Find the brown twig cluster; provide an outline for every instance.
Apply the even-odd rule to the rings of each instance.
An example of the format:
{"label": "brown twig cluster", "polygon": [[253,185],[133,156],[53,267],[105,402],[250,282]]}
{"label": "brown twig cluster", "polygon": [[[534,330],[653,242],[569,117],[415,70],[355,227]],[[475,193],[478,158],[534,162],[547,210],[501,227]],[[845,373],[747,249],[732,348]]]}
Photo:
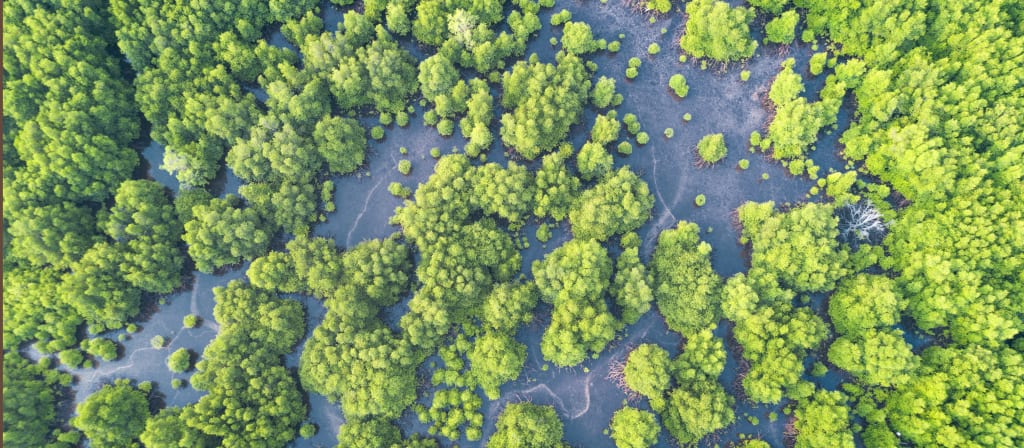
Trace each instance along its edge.
{"label": "brown twig cluster", "polygon": [[656,11],[647,8],[648,0],[624,0],[623,3],[627,5],[632,12],[641,14],[646,18],[659,14]]}
{"label": "brown twig cluster", "polygon": [[785,426],[784,435],[784,442],[785,446],[790,447],[794,446],[799,432],[795,427],[795,417],[791,416],[788,420]]}
{"label": "brown twig cluster", "polygon": [[606,378],[616,384],[617,387],[627,395],[627,400],[631,401],[635,401],[641,398],[640,394],[628,387],[625,377],[625,370],[626,362],[623,360],[614,360],[610,362],[609,371]]}

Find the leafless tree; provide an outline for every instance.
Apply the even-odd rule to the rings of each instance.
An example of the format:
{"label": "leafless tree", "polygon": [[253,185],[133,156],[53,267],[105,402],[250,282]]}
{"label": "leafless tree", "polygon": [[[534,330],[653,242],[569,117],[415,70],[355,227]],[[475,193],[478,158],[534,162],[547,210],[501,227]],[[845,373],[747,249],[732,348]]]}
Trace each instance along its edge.
{"label": "leafless tree", "polygon": [[848,243],[855,244],[862,242],[875,242],[880,241],[887,231],[887,226],[881,214],[869,199],[854,203],[846,204],[838,210],[840,237]]}

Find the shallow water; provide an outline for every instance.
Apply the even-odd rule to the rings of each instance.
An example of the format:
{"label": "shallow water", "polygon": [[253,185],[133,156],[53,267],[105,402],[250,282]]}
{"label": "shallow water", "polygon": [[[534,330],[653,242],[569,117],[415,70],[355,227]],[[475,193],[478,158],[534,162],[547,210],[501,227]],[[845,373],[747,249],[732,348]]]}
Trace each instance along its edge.
{"label": "shallow water", "polygon": [[[572,11],[574,20],[591,23],[596,37],[612,41],[625,34],[619,54],[599,52],[590,56],[600,67],[594,79],[603,76],[615,77],[625,100],[617,111],[635,113],[652,139],[626,157],[616,156],[616,166],[629,165],[647,181],[656,200],[651,220],[640,229],[643,258],[648,259],[660,232],[683,220],[696,222],[706,232],[701,236],[713,246],[712,266],[724,277],[746,270],[737,231],[731,224],[731,212],[743,202],[773,200],[779,203],[803,201],[814,182],[805,177],[790,177],[783,166],[746,150],[750,132],[766,128],[767,112],[761,103],[782,60],[795,57],[810,92],[816,92],[824,84],[824,76],[810,77],[806,71],[810,45],[762,48],[744,65],[702,70],[697,62],[677,62],[682,14],[674,14],[653,24],[618,1],[607,3],[560,2],[557,6],[541,12],[542,29],[527,50],[552,63],[555,49],[547,41],[562,32],[549,26],[550,15],[564,8]],[[566,439],[572,446],[611,447],[615,444],[602,432],[627,397],[607,376],[612,363],[624,361],[630,349],[643,342],[660,344],[674,355],[680,351],[681,337],[666,328],[663,318],[653,310],[627,329],[597,357],[571,369],[546,368],[538,345],[546,324],[547,313],[519,332],[518,339],[530,348],[521,377],[501,388],[501,399],[484,402],[484,441],[494,430],[494,421],[507,403],[527,400],[554,406],[565,424]],[[418,107],[408,127],[389,126],[384,141],[370,141],[366,166],[356,174],[334,178],[336,211],[312,230],[315,235],[333,237],[340,248],[351,248],[363,240],[385,237],[399,230],[387,222],[401,201],[386,191],[389,184],[396,181],[413,189],[429,177],[436,162],[428,153],[433,146],[447,153],[466,142],[459,136],[444,138],[422,123],[422,108]],[[212,288],[244,276],[245,265],[217,276],[195,273],[189,290],[172,294],[139,326],[143,329],[123,342],[124,354],[119,360],[98,363],[98,368],[75,370],[75,404],[115,377],[154,381],[167,406],[180,406],[197,401],[203,394],[188,387],[176,391],[169,387],[172,377],[188,378],[192,374],[174,375],[165,367],[166,356],[181,346],[189,349],[197,356],[216,334]],[[701,442],[702,447],[737,440],[741,434],[757,435],[775,446],[781,446],[787,417],[780,412],[783,405],[757,406],[741,401],[736,406],[736,424]],[[321,431],[311,440],[297,439],[291,446],[335,446],[338,426],[345,420],[338,406],[311,392],[309,418]],[[722,131],[730,151],[726,159],[713,167],[699,168],[694,165],[694,146],[703,135]],[[571,238],[567,222],[559,225],[546,245],[535,239],[536,223],[523,228],[530,246],[523,251],[523,271],[530,277],[529,264]],[[845,164],[837,155],[837,132],[821,136],[812,158],[824,174]],[[178,182],[159,168],[164,149],[154,142],[143,150],[150,177],[177,192]],[[291,296],[305,304],[307,338],[325,314],[320,302],[309,297]],[[215,194],[236,193],[241,181],[225,168],[214,182]],[[730,350],[721,382],[729,392],[738,393],[736,356]],[[684,73],[691,90],[681,101],[666,86],[673,73]],[[571,140],[579,148],[597,112],[588,108],[581,123],[573,127]],[[337,30],[341,12],[325,2],[320,7],[327,31]],[[643,60],[639,76],[630,82],[623,77],[628,59],[634,55]],[[410,411],[399,421],[405,432],[427,432]],[[820,378],[807,378],[831,390],[844,378],[837,371]],[[180,322],[186,314],[199,314],[203,324],[195,329],[184,329]],[[159,333],[170,340],[164,349],[151,349],[149,339]],[[412,160],[413,172],[405,177],[397,171],[398,160]],[[488,155],[490,161],[505,161],[499,140]],[[840,132],[850,121],[850,108],[845,105],[839,116]],[[284,361],[295,368],[305,340]],[[645,50],[651,42],[659,43],[663,51],[652,58]],[[706,194],[708,204],[699,208],[692,203],[697,194]],[[730,325],[723,320],[715,334],[726,339]],[[735,167],[740,159],[750,159],[750,167],[746,172]],[[658,446],[671,446],[670,437],[663,430]],[[271,43],[286,44],[278,31],[270,36]],[[917,349],[928,340],[908,334]],[[748,82],[738,79],[742,68],[752,72]],[[483,446],[483,442],[460,441],[459,447]],[[674,128],[674,138],[663,138],[664,128]],[[418,53],[422,50],[406,40],[402,45]],[[362,119],[367,128],[377,124],[375,118]],[[632,405],[647,409],[646,400],[635,400]],[[745,416],[756,416],[761,424],[754,426]],[[770,411],[780,414],[775,423],[768,420]],[[691,112],[693,121],[683,122],[682,115]],[[401,155],[398,148],[407,147],[408,155]]]}

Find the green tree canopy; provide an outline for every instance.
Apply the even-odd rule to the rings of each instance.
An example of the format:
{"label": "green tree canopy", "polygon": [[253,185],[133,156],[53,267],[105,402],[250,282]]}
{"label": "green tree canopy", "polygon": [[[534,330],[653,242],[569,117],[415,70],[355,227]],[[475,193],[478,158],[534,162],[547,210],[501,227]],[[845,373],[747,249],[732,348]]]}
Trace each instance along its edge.
{"label": "green tree canopy", "polygon": [[560,54],[556,64],[546,64],[535,61],[528,63],[521,61],[516,63],[511,70],[504,73],[502,84],[503,90],[502,105],[508,112],[501,117],[501,135],[503,142],[524,157],[531,160],[552,150],[568,135],[569,127],[577,122],[583,107],[588,100],[591,86],[590,75],[579,58],[572,54]]}
{"label": "green tree canopy", "polygon": [[618,448],[648,448],[656,443],[660,432],[660,427],[653,413],[630,407],[625,407],[615,412],[610,425],[612,438]]}
{"label": "green tree canopy", "polygon": [[582,362],[587,354],[600,352],[613,338],[620,324],[608,310],[604,295],[609,285],[613,266],[606,250],[596,241],[574,239],[554,250],[543,259],[534,262],[532,268],[537,285],[542,297],[546,302],[554,304],[551,323],[541,340],[541,350],[545,358],[560,366],[571,366]]}
{"label": "green tree canopy", "polygon": [[562,442],[563,432],[562,423],[551,406],[542,406],[529,403],[515,403],[507,406],[498,418],[496,431],[487,442],[487,448],[533,448],[562,447],[566,445]]}
{"label": "green tree canopy", "polygon": [[269,235],[266,231],[264,222],[252,208],[243,208],[240,200],[231,194],[224,199],[214,198],[207,204],[200,204],[193,207],[194,219],[185,224],[185,233],[183,238],[189,246],[189,253],[195,262],[196,268],[200,271],[209,273],[223,266],[254,258],[265,253],[269,242]]}
{"label": "green tree canopy", "polygon": [[602,179],[598,184],[582,193],[570,209],[569,218],[575,237],[581,239],[592,238],[603,241],[616,234],[620,234],[635,230],[648,220],[655,201],[649,190],[647,183],[626,166]]}
{"label": "green tree canopy", "polygon": [[712,0],[695,0],[687,3],[686,10],[688,18],[685,32],[680,40],[680,45],[683,50],[697,58],[707,57],[720,62],[728,62],[746,59],[752,56],[757,47],[757,42],[750,39],[749,32],[749,24],[754,17],[753,9],[742,7],[733,7],[724,1]]}
{"label": "green tree canopy", "polygon": [[721,280],[710,264],[711,246],[700,240],[700,228],[695,223],[680,221],[675,229],[666,230],[661,233],[650,264],[655,296],[660,311],[665,318],[669,328],[688,336],[713,324],[719,319],[719,308]]}
{"label": "green tree canopy", "polygon": [[92,394],[76,408],[76,415],[71,421],[72,426],[82,431],[87,438],[96,446],[117,447],[127,447],[136,446],[138,438],[145,428],[146,422],[149,417],[149,401],[147,393],[132,386],[129,380],[122,379],[103,386],[100,390]]}

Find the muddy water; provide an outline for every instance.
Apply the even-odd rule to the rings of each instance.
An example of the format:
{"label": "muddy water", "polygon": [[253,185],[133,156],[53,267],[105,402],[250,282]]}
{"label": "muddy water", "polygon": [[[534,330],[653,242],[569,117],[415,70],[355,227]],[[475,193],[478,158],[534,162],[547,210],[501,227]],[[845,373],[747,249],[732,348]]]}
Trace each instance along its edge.
{"label": "muddy water", "polygon": [[[746,270],[730,215],[742,202],[774,200],[778,203],[803,201],[814,182],[805,177],[790,177],[782,166],[746,149],[750,132],[765,128],[768,115],[761,103],[780,64],[786,57],[796,57],[813,101],[824,82],[824,76],[810,77],[805,68],[812,51],[808,45],[761,48],[748,63],[702,70],[697,62],[680,63],[677,41],[683,24],[681,13],[651,23],[616,0],[608,3],[565,1],[540,14],[544,27],[527,50],[552,63],[556,49],[547,42],[562,32],[547,25],[551,14],[564,8],[572,11],[574,20],[590,23],[597,38],[622,41],[620,53],[600,52],[590,56],[600,67],[596,76],[614,77],[625,100],[617,111],[635,113],[652,139],[645,147],[634,144],[633,156],[616,156],[616,166],[629,165],[647,181],[656,200],[651,220],[640,229],[643,257],[649,257],[659,233],[682,220],[697,222],[705,232],[702,237],[713,246],[712,265],[723,277]],[[521,378],[503,386],[501,399],[484,402],[484,441],[493,431],[496,418],[507,403],[526,400],[554,406],[565,424],[566,439],[572,446],[610,447],[614,444],[604,432],[613,414],[628,398],[607,376],[612,364],[623,361],[633,347],[642,343],[657,343],[674,354],[680,351],[681,338],[666,328],[663,318],[653,310],[627,329],[599,356],[571,369],[546,368],[538,345],[546,324],[547,312],[519,332],[518,339],[530,348]],[[428,178],[436,162],[428,153],[435,146],[448,153],[465,143],[460,136],[445,138],[422,123],[422,108],[418,107],[407,128],[390,125],[382,142],[371,141],[366,164],[359,173],[334,178],[336,210],[314,228],[314,235],[333,237],[341,248],[351,247],[367,239],[387,237],[398,229],[388,223],[394,209],[403,202],[386,191],[392,181],[413,189]],[[217,276],[194,273],[190,289],[165,297],[165,305],[151,304],[152,314],[140,323],[141,331],[126,338],[123,357],[91,369],[76,370],[75,403],[117,377],[153,381],[167,406],[180,406],[197,401],[202,394],[188,387],[178,390],[170,389],[171,378],[188,378],[191,373],[174,375],[165,367],[166,356],[181,346],[198,355],[215,335],[212,288],[244,276],[245,265]],[[780,412],[782,406],[755,406],[739,400],[736,407],[737,423],[700,444],[706,446],[738,440],[741,434],[756,435],[776,446],[782,446],[786,416]],[[345,420],[338,406],[315,394],[309,394],[310,420],[321,429],[312,440],[297,439],[292,446],[335,446],[338,426]],[[730,152],[724,161],[702,169],[694,165],[696,143],[705,134],[723,132]],[[530,276],[529,264],[572,237],[567,223],[553,229],[553,238],[546,245],[535,240],[536,223],[524,228],[530,247],[524,250],[523,272]],[[822,136],[812,157],[824,173],[844,166],[836,151],[838,132]],[[159,169],[164,149],[154,142],[143,150],[150,177],[177,192],[176,179]],[[322,320],[325,308],[313,298],[293,296],[305,304],[307,337]],[[721,382],[731,393],[739,393],[737,357],[730,352]],[[236,193],[241,181],[225,168],[213,183],[215,194]],[[598,111],[587,110],[581,123],[573,128],[571,139],[577,147],[583,143]],[[678,99],[667,87],[669,77],[677,72],[685,75],[691,90],[685,99]],[[327,31],[337,30],[342,13],[325,2],[321,8]],[[634,55],[643,61],[638,78],[628,81],[623,77],[628,59]],[[426,433],[426,428],[409,412],[399,421],[404,431]],[[832,371],[823,378],[809,378],[825,388],[835,389],[843,377]],[[195,329],[184,329],[180,323],[186,314],[199,314],[203,324]],[[158,333],[170,340],[164,349],[151,349],[149,339]],[[403,177],[396,168],[402,158],[413,162],[412,174]],[[505,162],[498,140],[488,155],[491,161]],[[847,106],[840,112],[839,131],[847,127],[851,113]],[[304,341],[284,361],[295,368]],[[660,55],[648,56],[646,47],[656,41],[662,48]],[[730,325],[723,320],[715,334],[727,339]],[[286,47],[287,43],[278,32],[271,35],[270,42]],[[700,193],[708,197],[706,206],[695,207],[694,198]],[[663,431],[658,446],[672,446],[669,436]],[[743,68],[752,72],[749,80],[743,83],[738,74]],[[739,170],[736,163],[745,158],[751,162],[748,170]],[[418,54],[424,50],[407,41],[402,45]],[[481,442],[460,441],[459,447],[484,446]],[[647,409],[646,400],[632,400],[632,405]],[[665,128],[675,129],[671,140],[663,136]],[[375,119],[362,119],[367,128],[377,124]],[[771,423],[767,415],[777,411],[779,418]],[[746,418],[749,414],[760,421],[755,426]],[[684,113],[692,114],[692,121],[683,122]],[[258,89],[252,89],[259,99],[266,98]]]}

